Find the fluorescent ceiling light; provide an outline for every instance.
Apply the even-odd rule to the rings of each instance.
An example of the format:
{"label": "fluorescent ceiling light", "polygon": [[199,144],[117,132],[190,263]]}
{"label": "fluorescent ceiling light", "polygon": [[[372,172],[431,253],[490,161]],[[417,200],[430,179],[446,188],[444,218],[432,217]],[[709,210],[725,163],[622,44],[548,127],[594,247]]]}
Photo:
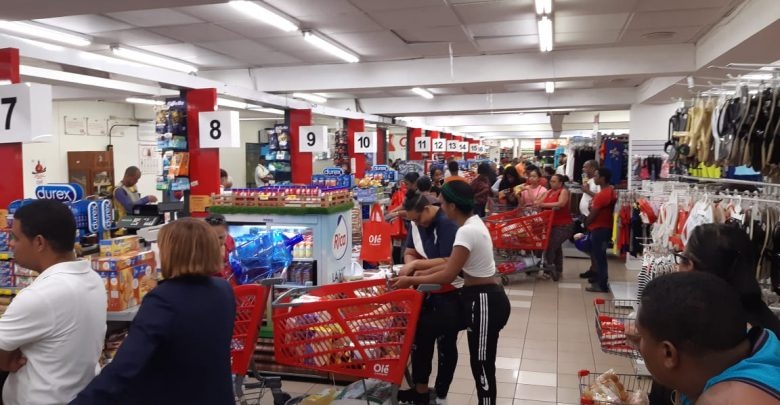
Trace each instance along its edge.
{"label": "fluorescent ceiling light", "polygon": [[330,42],[319,35],[311,31],[305,31],[303,34],[306,41],[335,56],[349,63],[356,63],[360,60],[357,55]]}
{"label": "fluorescent ceiling light", "polygon": [[248,109],[248,104],[244,102],[237,101],[223,98],[218,98],[217,101],[217,105],[223,107],[239,109]]}
{"label": "fluorescent ceiling light", "polygon": [[111,49],[114,55],[140,63],[156,66],[182,72],[187,73],[197,72],[199,70],[193,65],[167,58],[159,55],[122,46],[112,46]]}
{"label": "fluorescent ceiling light", "polygon": [[270,108],[263,108],[258,106],[256,106],[260,108],[249,108],[250,110],[255,111],[278,115],[284,115],[285,111],[280,109]]}
{"label": "fluorescent ceiling light", "polygon": [[422,97],[428,99],[433,99],[434,95],[429,91],[425,89],[417,87],[415,87],[411,89],[413,92]]}
{"label": "fluorescent ceiling light", "polygon": [[769,80],[773,79],[774,75],[770,73],[762,74],[757,73],[753,73],[751,74],[744,75],[743,74],[742,79],[749,80]]}
{"label": "fluorescent ceiling light", "polygon": [[90,38],[76,33],[68,32],[41,24],[30,22],[18,22],[0,21],[0,29],[10,31],[51,41],[83,47],[91,44],[92,42]]}
{"label": "fluorescent ceiling light", "polygon": [[551,81],[547,81],[546,83],[545,81],[545,92],[549,94],[550,94],[554,93],[555,89],[555,82]]}
{"label": "fluorescent ceiling light", "polygon": [[106,88],[111,89],[125,91],[136,94],[147,94],[153,96],[174,96],[179,94],[179,91],[168,90],[157,87],[134,83],[123,81],[73,73],[24,65],[20,65],[20,75],[26,76],[78,84],[86,86]]}
{"label": "fluorescent ceiling light", "polygon": [[547,52],[552,51],[553,47],[553,25],[552,20],[546,15],[541,17],[538,21],[538,30],[540,50],[543,52]]}
{"label": "fluorescent ceiling light", "polygon": [[294,93],[291,95],[295,98],[297,98],[309,101],[314,103],[323,104],[327,102],[329,100],[326,98],[315,94],[303,93]]}
{"label": "fluorescent ceiling light", "polygon": [[252,1],[242,0],[233,0],[228,3],[235,9],[247,15],[286,32],[290,32],[298,30],[298,25],[289,18],[265,5],[261,5]]}
{"label": "fluorescent ceiling light", "polygon": [[125,99],[126,102],[136,104],[140,104],[156,106],[160,106],[165,105],[164,101],[149,99],[131,97]]}
{"label": "fluorescent ceiling light", "polygon": [[66,49],[61,46],[44,42],[39,41],[26,38],[8,36],[19,40],[41,48],[46,50],[53,51],[61,51]]}
{"label": "fluorescent ceiling light", "polygon": [[240,121],[277,121],[280,119],[278,118],[239,118]]}
{"label": "fluorescent ceiling light", "polygon": [[536,13],[539,15],[551,14],[552,12],[552,0],[537,0],[535,1]]}

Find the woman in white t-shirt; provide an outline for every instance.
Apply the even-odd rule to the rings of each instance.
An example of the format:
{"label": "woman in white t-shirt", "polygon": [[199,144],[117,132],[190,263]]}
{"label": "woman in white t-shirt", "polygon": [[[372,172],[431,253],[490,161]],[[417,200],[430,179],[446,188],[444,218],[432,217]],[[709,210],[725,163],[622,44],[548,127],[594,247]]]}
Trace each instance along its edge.
{"label": "woman in white t-shirt", "polygon": [[496,400],[495,362],[499,332],[507,323],[511,307],[509,301],[502,287],[498,285],[495,278],[496,268],[493,256],[493,246],[489,232],[480,218],[473,214],[474,202],[474,194],[470,186],[466,182],[456,180],[443,184],[441,196],[441,208],[448,217],[459,226],[450,258],[441,265],[422,272],[416,272],[414,276],[402,276],[394,279],[394,288],[406,288],[410,286],[424,284],[449,284],[462,274],[464,279],[464,286],[459,292],[460,316],[467,333],[472,373],[475,380],[479,405],[494,405]]}

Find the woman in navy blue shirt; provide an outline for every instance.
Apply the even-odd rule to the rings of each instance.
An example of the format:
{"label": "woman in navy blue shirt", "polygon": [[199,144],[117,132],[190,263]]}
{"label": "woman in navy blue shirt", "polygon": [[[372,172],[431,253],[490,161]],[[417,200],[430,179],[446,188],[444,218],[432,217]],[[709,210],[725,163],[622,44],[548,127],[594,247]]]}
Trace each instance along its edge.
{"label": "woman in navy blue shirt", "polygon": [[[458,325],[457,321],[458,303],[456,287],[448,284],[439,290],[427,294],[423,304],[417,326],[412,357],[412,379],[415,386],[411,389],[400,391],[398,397],[399,402],[429,405],[428,383],[432,368],[434,344],[437,345],[439,362],[435,386],[435,394],[439,400],[446,399],[454,374],[458,359],[457,344]],[[422,274],[442,268],[451,254],[458,226],[449,219],[438,206],[433,205],[434,198],[418,192],[405,200],[404,208],[411,223],[406,243],[405,264],[400,273],[404,275]]]}
{"label": "woman in navy blue shirt", "polygon": [[222,268],[220,246],[216,232],[204,221],[190,218],[184,218],[163,226],[158,237],[162,270],[165,281],[146,295],[123,343],[112,362],[83,390],[71,404],[185,404],[234,405],[230,364],[230,349],[235,313],[235,302],[232,289],[226,280],[211,276]]}

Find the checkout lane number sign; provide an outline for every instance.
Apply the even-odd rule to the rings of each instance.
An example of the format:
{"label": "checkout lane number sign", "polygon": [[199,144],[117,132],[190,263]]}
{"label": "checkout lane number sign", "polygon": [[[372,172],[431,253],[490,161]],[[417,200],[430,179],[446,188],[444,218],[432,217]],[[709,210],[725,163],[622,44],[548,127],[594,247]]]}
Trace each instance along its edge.
{"label": "checkout lane number sign", "polygon": [[347,225],[345,219],[343,215],[339,215],[334,233],[332,239],[332,247],[334,256],[337,260],[341,260],[345,256],[348,246],[348,230]]}

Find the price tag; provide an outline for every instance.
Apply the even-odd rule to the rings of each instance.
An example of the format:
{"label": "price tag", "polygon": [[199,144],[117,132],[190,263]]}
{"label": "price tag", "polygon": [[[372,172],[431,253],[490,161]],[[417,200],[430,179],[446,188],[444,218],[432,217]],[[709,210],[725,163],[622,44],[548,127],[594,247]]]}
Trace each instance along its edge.
{"label": "price tag", "polygon": [[469,153],[475,154],[480,152],[480,145],[478,144],[469,144]]}
{"label": "price tag", "polygon": [[458,152],[468,152],[468,142],[462,141],[458,143]]}
{"label": "price tag", "polygon": [[327,126],[301,126],[299,129],[299,152],[307,152],[320,153],[329,151],[328,144],[328,131]]}
{"label": "price tag", "polygon": [[431,150],[431,138],[429,137],[419,137],[414,140],[415,146],[415,151],[418,152],[430,152]]}
{"label": "price tag", "polygon": [[201,148],[241,148],[239,115],[239,111],[215,111],[213,112],[199,112],[199,139]]}
{"label": "price tag", "polygon": [[449,152],[457,152],[459,148],[459,141],[453,140],[448,140],[447,142],[447,146],[446,151]]}
{"label": "price tag", "polygon": [[447,148],[447,144],[446,140],[441,138],[436,138],[438,139],[432,139],[432,151],[435,152],[446,152]]}
{"label": "price tag", "polygon": [[356,132],[354,136],[354,149],[355,153],[376,153],[377,147],[376,140],[377,136],[376,132]]}
{"label": "price tag", "polygon": [[0,86],[0,143],[37,142],[51,142],[53,132],[52,119],[52,87],[48,85],[29,83],[7,85]]}

